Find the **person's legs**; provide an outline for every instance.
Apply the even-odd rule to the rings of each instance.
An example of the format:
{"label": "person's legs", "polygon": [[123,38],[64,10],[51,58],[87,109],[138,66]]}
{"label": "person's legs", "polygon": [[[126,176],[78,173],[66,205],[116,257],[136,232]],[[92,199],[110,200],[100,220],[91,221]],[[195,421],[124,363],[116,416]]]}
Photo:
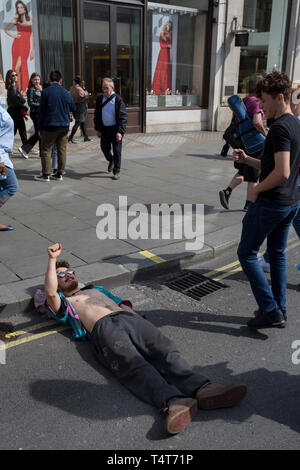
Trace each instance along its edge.
{"label": "person's legs", "polygon": [[76,120],[71,132],[71,133],[68,139],[68,142],[72,142],[75,135],[80,125],[80,122],[77,120]]}
{"label": "person's legs", "polygon": [[291,223],[297,212],[297,204],[289,213],[285,219],[279,224],[276,227],[269,235],[267,239],[267,252],[269,256],[271,271],[271,285],[274,298],[280,308],[285,312],[286,308],[286,295],[287,273],[286,259],[285,248],[286,250],[288,236]]}
{"label": "person's legs", "polygon": [[[279,308],[279,306],[268,283],[264,273],[258,261],[257,256],[259,249],[266,237],[282,223],[284,224],[286,219],[291,223],[292,218],[290,213],[292,209],[289,207],[276,205],[270,202],[259,199],[257,202],[251,205],[243,220],[243,228],[240,243],[238,249],[238,255],[242,268],[249,280],[251,288],[259,307],[262,312],[271,312]],[[285,229],[278,230],[277,235],[277,245],[281,247],[284,246],[286,234]],[[273,243],[273,251],[275,249]]]}
{"label": "person's legs", "polygon": [[233,190],[238,186],[244,181],[244,178],[240,171],[235,174],[227,188],[219,192],[220,202],[222,206],[226,209],[229,209],[229,199]]}
{"label": "person's legs", "polygon": [[53,132],[45,131],[45,129],[42,133],[41,140],[41,154],[42,172],[44,176],[49,176],[51,173],[51,156],[52,148],[56,141],[57,136],[57,132]]}
{"label": "person's legs", "polygon": [[67,152],[67,132],[63,131],[58,133],[55,143],[57,148],[57,158],[58,162],[57,169],[57,175],[62,175],[65,169],[66,164]]}
{"label": "person's legs", "polygon": [[80,128],[85,141],[90,140],[86,130],[86,126],[85,121],[80,123]]}
{"label": "person's legs", "polygon": [[100,146],[101,144],[101,149],[107,161],[111,163],[113,158],[112,151],[111,153],[112,139],[113,137],[109,131],[105,130],[104,130],[101,135],[101,141]]}
{"label": "person's legs", "polygon": [[54,143],[52,150],[51,158],[51,162],[52,170],[56,170],[57,172],[58,164],[58,157],[57,148],[55,144]]}
{"label": "person's legs", "polygon": [[116,138],[115,135],[112,143],[113,147],[113,157],[114,167],[113,171],[114,175],[116,175],[120,173],[121,168],[121,164],[122,146],[122,140],[119,142],[116,141]]}
{"label": "person's legs", "polygon": [[165,409],[169,400],[176,397],[181,398],[186,397],[176,386],[169,384],[166,380],[152,364],[146,359],[142,344],[138,349],[135,343],[138,340],[142,339],[145,333],[138,321],[136,322],[129,319],[133,314],[122,312],[118,312],[104,318],[96,324],[92,334],[92,343],[98,359],[102,364],[110,370],[127,389],[144,401],[156,407],[160,410]]}
{"label": "person's legs", "polygon": [[24,146],[27,142],[27,135],[26,130],[25,121],[22,115],[21,115],[17,118],[18,122],[18,128],[19,134],[21,138],[22,143]]}
{"label": "person's legs", "polygon": [[38,125],[38,119],[37,115],[31,115],[31,118],[33,122],[34,126],[34,134],[28,139],[26,143],[22,145],[22,149],[28,154],[39,140]]}
{"label": "person's legs", "polygon": [[6,179],[1,180],[0,183],[0,208],[17,192],[19,187],[17,179],[14,170],[11,168],[6,167],[7,169]]}
{"label": "person's legs", "polygon": [[298,236],[300,240],[300,210],[299,208],[298,212],[295,217],[293,221],[293,225],[297,235],[298,235]]}

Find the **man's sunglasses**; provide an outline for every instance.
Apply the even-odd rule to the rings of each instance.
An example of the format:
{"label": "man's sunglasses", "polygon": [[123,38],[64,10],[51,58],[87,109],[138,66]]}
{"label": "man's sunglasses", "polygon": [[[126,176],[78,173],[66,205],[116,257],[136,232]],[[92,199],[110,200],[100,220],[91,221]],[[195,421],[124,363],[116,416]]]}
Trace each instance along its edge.
{"label": "man's sunglasses", "polygon": [[70,275],[75,274],[75,271],[68,269],[67,270],[63,272],[57,273],[57,277],[62,278],[64,278],[67,274]]}

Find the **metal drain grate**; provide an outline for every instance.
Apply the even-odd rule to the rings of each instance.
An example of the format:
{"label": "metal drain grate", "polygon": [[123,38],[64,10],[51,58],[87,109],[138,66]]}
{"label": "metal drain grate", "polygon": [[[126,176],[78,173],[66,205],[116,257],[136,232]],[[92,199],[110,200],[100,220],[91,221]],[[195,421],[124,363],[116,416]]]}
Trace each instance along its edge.
{"label": "metal drain grate", "polygon": [[206,296],[211,294],[221,289],[229,287],[217,281],[212,280],[193,271],[189,271],[185,270],[182,274],[170,281],[163,284],[170,288],[196,300],[199,300]]}

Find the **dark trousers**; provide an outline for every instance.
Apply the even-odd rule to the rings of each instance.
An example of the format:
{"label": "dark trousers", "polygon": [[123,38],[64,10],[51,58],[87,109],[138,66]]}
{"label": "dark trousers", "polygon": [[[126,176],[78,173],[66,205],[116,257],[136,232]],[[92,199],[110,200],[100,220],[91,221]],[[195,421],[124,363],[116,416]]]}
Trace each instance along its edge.
{"label": "dark trousers", "polygon": [[18,130],[23,145],[27,143],[27,136],[25,122],[24,118],[20,110],[10,109],[8,109],[8,112],[12,118],[14,122],[14,134],[15,136]]}
{"label": "dark trousers", "polygon": [[31,115],[30,116],[33,122],[34,128],[34,134],[28,139],[26,143],[22,145],[23,150],[28,154],[38,141],[39,143],[39,150],[40,148],[40,141],[38,127],[38,114],[36,113],[31,113]]}
{"label": "dark trousers", "polygon": [[75,121],[75,123],[72,129],[71,133],[69,137],[69,140],[72,140],[76,133],[79,127],[80,127],[81,130],[84,137],[84,138],[88,138],[88,134],[87,134],[85,122]]}
{"label": "dark trousers", "polygon": [[164,409],[168,400],[175,397],[192,397],[201,386],[207,383],[208,379],[194,372],[177,350],[175,345],[152,324],[138,315],[123,311],[118,311],[104,317],[97,322],[91,334],[91,343],[94,351],[100,363],[111,371],[116,378],[129,390],[135,395],[144,401],[160,409]]}
{"label": "dark trousers", "polygon": [[[113,160],[114,166],[113,173],[116,174],[120,173],[121,167],[122,142],[123,141],[117,142],[116,137],[117,131],[116,126],[111,126],[109,127],[104,127],[104,128],[101,134],[101,149],[105,157],[108,162],[112,162]],[[113,149],[113,154],[112,152]]]}

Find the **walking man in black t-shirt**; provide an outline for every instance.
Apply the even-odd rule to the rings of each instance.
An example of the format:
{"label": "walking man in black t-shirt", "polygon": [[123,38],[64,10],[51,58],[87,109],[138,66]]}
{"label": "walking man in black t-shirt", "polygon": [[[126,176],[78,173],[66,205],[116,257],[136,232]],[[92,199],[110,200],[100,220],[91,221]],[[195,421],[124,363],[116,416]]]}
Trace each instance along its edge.
{"label": "walking man in black t-shirt", "polygon": [[[249,327],[257,328],[276,327],[284,327],[287,319],[286,310],[286,285],[287,281],[285,252],[290,226],[299,208],[300,192],[298,188],[298,180],[300,161],[300,121],[291,113],[290,102],[292,84],[286,74],[278,72],[272,72],[258,86],[257,93],[260,98],[267,119],[275,119],[266,139],[262,161],[256,160],[246,155],[244,151],[239,149],[235,151],[233,157],[235,161],[241,162],[261,169],[260,182],[253,188],[251,196],[251,204],[244,218],[241,239],[238,249],[238,256],[242,267],[249,280],[251,287],[259,308],[256,317],[247,322]],[[257,259],[258,251],[266,238],[270,258],[271,274],[271,288]]]}

